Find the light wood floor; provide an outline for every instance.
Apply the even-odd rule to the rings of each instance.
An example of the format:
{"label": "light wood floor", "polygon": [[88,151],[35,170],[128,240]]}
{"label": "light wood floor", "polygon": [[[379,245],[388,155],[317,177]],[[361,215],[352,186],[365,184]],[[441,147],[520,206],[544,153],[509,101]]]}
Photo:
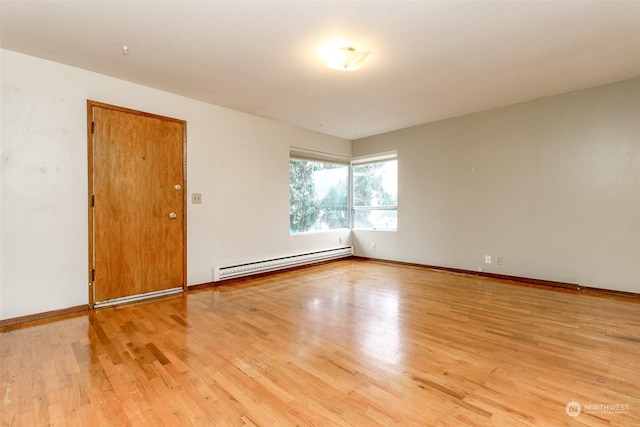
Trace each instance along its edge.
{"label": "light wood floor", "polygon": [[[92,313],[0,334],[2,425],[208,426],[277,425],[353,426],[398,425],[434,426],[483,425],[507,426],[610,425],[625,426],[640,425],[640,303],[512,285],[496,280],[363,260],[345,260],[273,275],[145,303],[98,310]],[[567,415],[567,404],[577,402],[582,412]]]}

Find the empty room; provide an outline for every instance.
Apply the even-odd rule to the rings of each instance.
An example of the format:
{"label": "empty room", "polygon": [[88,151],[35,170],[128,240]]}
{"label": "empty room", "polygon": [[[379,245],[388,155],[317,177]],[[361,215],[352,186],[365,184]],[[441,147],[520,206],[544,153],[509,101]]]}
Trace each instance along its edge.
{"label": "empty room", "polygon": [[0,1],[0,426],[627,426],[640,423],[640,1],[83,1]]}

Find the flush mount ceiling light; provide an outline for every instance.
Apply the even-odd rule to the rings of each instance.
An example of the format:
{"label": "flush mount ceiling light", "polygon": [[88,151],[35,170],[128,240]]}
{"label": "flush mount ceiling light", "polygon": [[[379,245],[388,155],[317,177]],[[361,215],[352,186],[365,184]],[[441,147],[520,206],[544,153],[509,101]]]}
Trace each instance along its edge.
{"label": "flush mount ceiling light", "polygon": [[319,54],[326,64],[327,67],[333,69],[343,71],[355,71],[359,69],[369,54],[371,52],[357,50],[344,40],[333,39],[322,45],[319,50]]}

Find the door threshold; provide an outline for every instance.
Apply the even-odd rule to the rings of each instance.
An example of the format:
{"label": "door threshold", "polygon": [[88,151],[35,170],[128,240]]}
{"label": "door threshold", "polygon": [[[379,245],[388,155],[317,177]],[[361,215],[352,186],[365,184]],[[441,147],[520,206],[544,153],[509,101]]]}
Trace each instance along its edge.
{"label": "door threshold", "polygon": [[179,293],[183,291],[183,287],[178,287],[169,289],[130,296],[122,297],[104,301],[94,303],[94,308],[99,308],[138,301],[147,299]]}

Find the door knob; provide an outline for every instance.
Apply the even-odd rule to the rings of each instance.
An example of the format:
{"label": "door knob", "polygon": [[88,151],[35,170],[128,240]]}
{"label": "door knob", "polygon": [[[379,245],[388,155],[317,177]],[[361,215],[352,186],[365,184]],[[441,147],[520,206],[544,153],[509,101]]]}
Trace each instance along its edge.
{"label": "door knob", "polygon": [[177,216],[178,215],[174,212],[170,212],[172,213],[168,213],[170,214],[168,215],[170,219],[175,219]]}

